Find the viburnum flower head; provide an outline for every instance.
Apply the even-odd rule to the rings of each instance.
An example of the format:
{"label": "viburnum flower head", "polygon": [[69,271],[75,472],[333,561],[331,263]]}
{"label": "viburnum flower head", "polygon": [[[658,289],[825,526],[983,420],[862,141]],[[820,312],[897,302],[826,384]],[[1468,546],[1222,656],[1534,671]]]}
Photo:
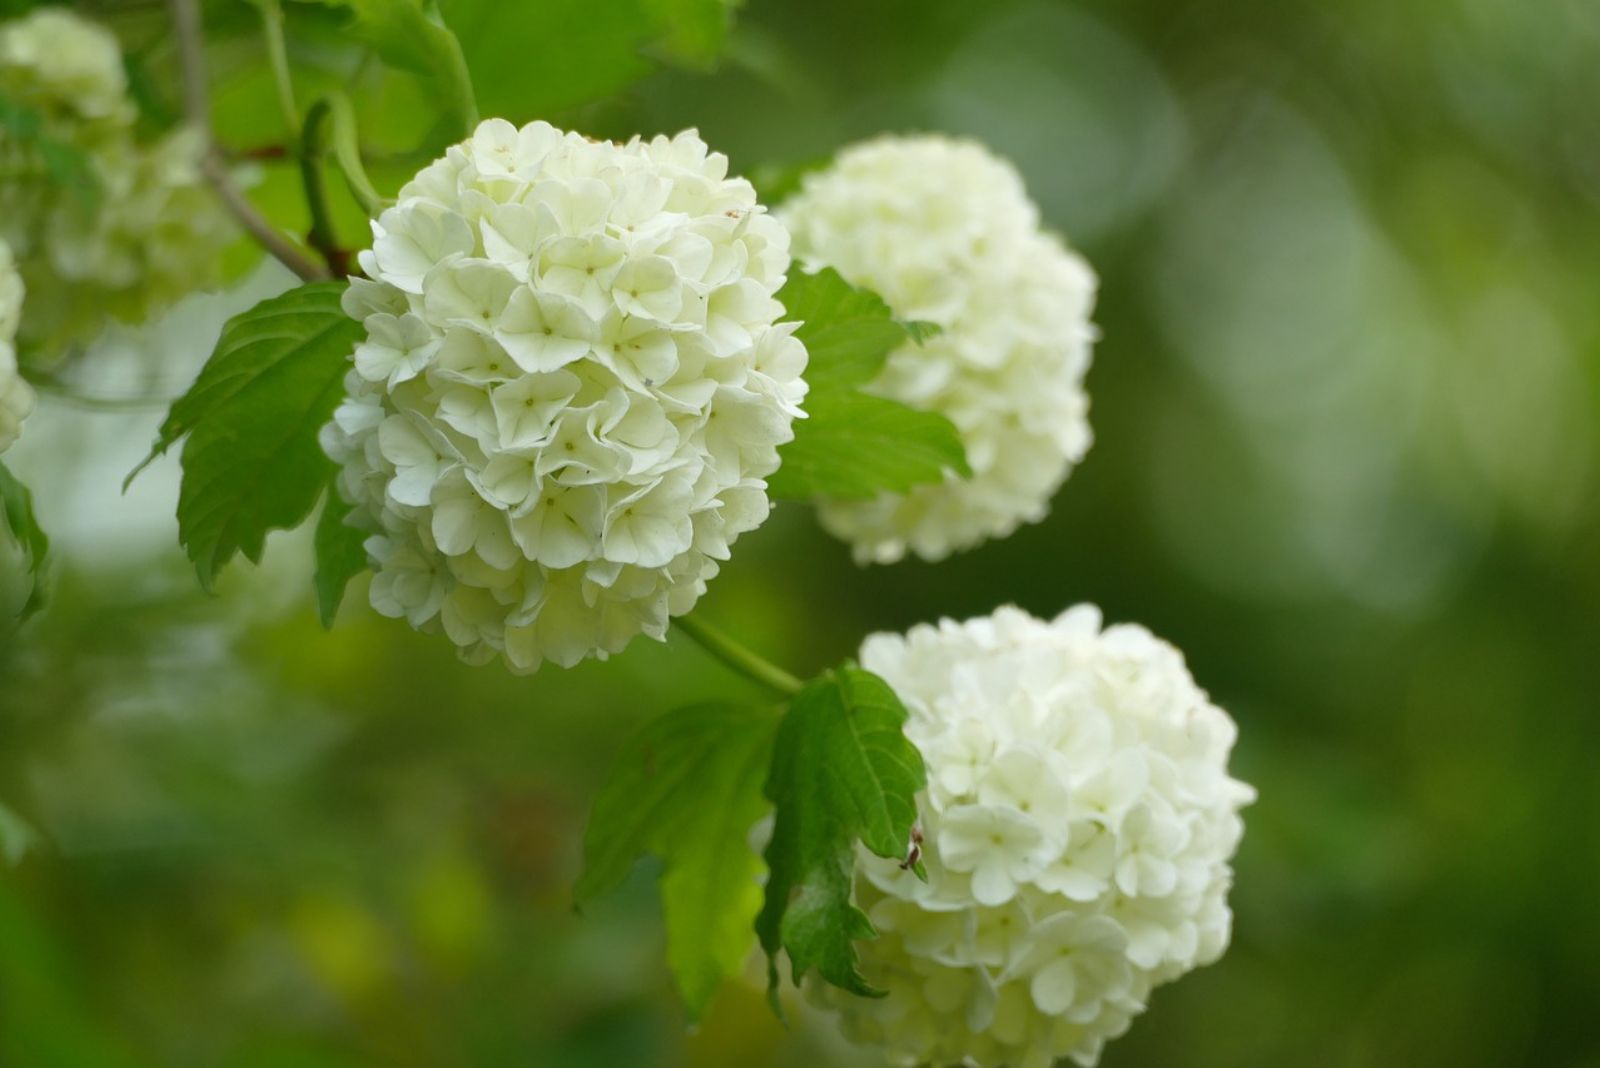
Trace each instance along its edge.
{"label": "viburnum flower head", "polygon": [[1220,957],[1230,939],[1229,861],[1243,833],[1238,811],[1255,792],[1226,773],[1236,725],[1195,685],[1178,651],[1133,624],[1102,628],[1098,609],[1083,604],[1046,623],[1012,607],[983,618],[867,638],[860,663],[889,682],[910,711],[905,733],[926,759],[928,786],[918,799],[927,882],[861,850],[856,891],[881,936],[859,944],[865,977],[889,994],[884,1000],[858,997],[821,984],[808,988],[815,1000],[837,1011],[850,1038],[883,1047],[895,1064],[1044,1068],[1065,1056],[1086,1067],[1145,1008],[1152,988]]}
{"label": "viburnum flower head", "polygon": [[10,247],[4,240],[0,240],[0,452],[4,452],[18,439],[23,421],[31,412],[34,405],[33,390],[20,375],[14,347],[14,340],[21,314],[25,292],[23,280],[18,272]]}
{"label": "viburnum flower head", "polygon": [[5,72],[8,92],[15,99],[38,110],[46,121],[53,123],[123,126],[133,121],[135,108],[127,93],[127,80],[119,45],[108,30],[63,8],[43,7],[0,25],[0,66]]}
{"label": "viburnum flower head", "polygon": [[819,511],[824,527],[852,545],[860,562],[892,563],[909,551],[933,562],[1044,518],[1050,500],[1091,442],[1083,384],[1096,331],[1090,321],[1097,281],[1090,267],[1056,236],[1039,230],[1039,215],[1014,167],[975,142],[931,136],[886,136],[845,149],[828,168],[808,176],[780,213],[793,234],[795,256],[806,264],[832,266],[851,282],[877,291],[900,319],[932,322],[943,329],[936,337],[894,351],[873,389],[912,406],[943,413],[959,428],[973,474],[865,501],[825,501]]}
{"label": "viburnum flower head", "polygon": [[765,482],[800,410],[806,354],[775,297],[790,265],[788,234],[695,132],[624,143],[599,142],[537,122],[521,127],[491,119],[412,180],[373,226],[374,246],[359,257],[369,280],[353,279],[344,306],[368,331],[353,355],[348,394],[323,436],[357,523],[369,528],[373,607],[424,629],[439,627],[475,662],[501,654],[513,670],[532,671],[546,659],[565,665],[619,651],[637,633],[663,638],[669,617],[689,611],[738,536],[763,522],[769,511]]}
{"label": "viburnum flower head", "polygon": [[145,321],[190,291],[219,280],[222,250],[237,236],[234,226],[202,176],[204,141],[197,131],[179,128],[148,144],[137,138],[136,113],[117,40],[106,28],[64,9],[42,8],[0,24],[0,94],[28,121],[0,131],[0,164],[9,176],[0,185],[0,236],[10,244],[29,289],[29,309],[19,339],[30,354],[48,359],[101,333],[110,317],[133,323]]}

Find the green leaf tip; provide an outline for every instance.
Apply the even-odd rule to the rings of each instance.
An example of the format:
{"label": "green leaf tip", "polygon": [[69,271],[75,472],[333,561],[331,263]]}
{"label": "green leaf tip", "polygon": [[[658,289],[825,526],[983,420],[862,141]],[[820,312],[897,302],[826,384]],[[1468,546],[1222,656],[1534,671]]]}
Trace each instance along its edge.
{"label": "green leaf tip", "polygon": [[903,860],[917,819],[915,797],[927,781],[921,755],[902,733],[907,711],[883,679],[849,664],[815,680],[794,699],[777,733],[766,791],[776,810],[772,835],[765,856],[770,873],[756,930],[769,959],[769,998],[777,1004],[777,953],[787,951],[795,985],[813,968],[829,983],[863,996],[883,996],[862,974],[854,942],[877,936],[874,927],[853,901],[857,842],[880,857]]}

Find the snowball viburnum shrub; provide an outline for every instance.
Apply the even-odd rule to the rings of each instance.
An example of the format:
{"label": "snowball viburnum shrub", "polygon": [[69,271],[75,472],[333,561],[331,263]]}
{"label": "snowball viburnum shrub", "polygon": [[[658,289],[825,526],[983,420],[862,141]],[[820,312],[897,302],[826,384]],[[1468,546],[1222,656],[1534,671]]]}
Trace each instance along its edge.
{"label": "snowball viburnum shrub", "polygon": [[770,511],[765,486],[803,400],[806,354],[774,297],[790,265],[788,234],[694,132],[620,144],[593,141],[537,121],[521,128],[491,119],[412,180],[373,226],[374,244],[359,260],[371,280],[353,279],[344,306],[367,330],[323,446],[343,466],[338,486],[368,530],[374,608],[420,628],[441,627],[470,660],[502,656],[515,671],[617,652],[637,633],[663,638],[669,617],[689,612],[738,535],[759,525]]}
{"label": "snowball viburnum shrub", "polygon": [[17,270],[10,246],[0,239],[0,452],[4,452],[16,441],[20,433],[22,421],[32,412],[34,396],[30,386],[19,374],[14,346],[14,340],[21,313],[26,288]]}
{"label": "snowball viburnum shrub", "polygon": [[135,138],[136,115],[116,38],[100,26],[62,9],[44,8],[0,25],[0,94],[15,113],[0,138],[0,235],[11,244],[29,291],[28,313],[21,327],[21,343],[50,357],[71,344],[91,340],[106,325],[107,315],[129,322],[145,321],[185,293],[218,281],[221,251],[236,235],[232,224],[204,181],[201,168],[204,143],[194,131],[178,130],[148,145]]}
{"label": "snowball viburnum shrub", "polygon": [[975,143],[934,136],[881,138],[845,149],[829,168],[805,177],[801,190],[780,209],[801,262],[834,267],[850,282],[876,290],[900,319],[930,321],[943,329],[936,337],[897,349],[872,389],[891,398],[948,416],[961,433],[973,475],[862,501],[824,501],[819,510],[824,527],[851,544],[861,562],[894,562],[908,550],[932,562],[1044,518],[1050,499],[1091,443],[1083,384],[1096,331],[1090,321],[1097,280],[1088,265],[1055,236],[1040,230],[1038,214],[1014,168]]}
{"label": "snowball viburnum shrub", "polygon": [[867,638],[860,662],[892,685],[910,711],[905,733],[926,759],[929,786],[919,801],[927,882],[861,850],[856,894],[881,936],[859,945],[866,980],[890,993],[882,1000],[859,998],[817,983],[813,998],[838,1012],[848,1036],[884,1048],[895,1063],[1046,1068],[1062,1056],[1092,1066],[1105,1041],[1124,1032],[1156,986],[1219,957],[1230,939],[1229,861],[1243,833],[1238,811],[1255,792],[1226,773],[1236,725],[1195,685],[1178,651],[1136,625],[1101,626],[1100,611],[1084,604],[1047,623],[1008,607],[989,617]]}

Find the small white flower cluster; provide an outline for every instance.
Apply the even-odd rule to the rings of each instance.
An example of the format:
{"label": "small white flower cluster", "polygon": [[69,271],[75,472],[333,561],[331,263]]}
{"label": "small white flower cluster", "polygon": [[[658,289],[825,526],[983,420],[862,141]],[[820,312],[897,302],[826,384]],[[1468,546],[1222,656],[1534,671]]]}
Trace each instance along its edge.
{"label": "small white flower cluster", "polygon": [[0,235],[11,244],[29,291],[28,315],[20,330],[23,345],[47,358],[99,334],[109,317],[141,323],[185,293],[217,281],[222,251],[236,231],[205,182],[201,168],[203,142],[195,132],[180,129],[148,145],[136,140],[135,114],[117,41],[106,29],[63,9],[43,8],[0,26],[0,96],[27,118],[0,134]]}
{"label": "small white flower cluster", "polygon": [[422,629],[441,626],[469,659],[485,661],[499,652],[515,671],[533,671],[546,659],[565,665],[619,651],[636,633],[663,638],[669,617],[689,612],[738,535],[761,524],[770,510],[765,486],[803,400],[806,354],[775,297],[790,265],[788,234],[695,132],[624,143],[596,142],[538,121],[521,128],[491,119],[411,181],[373,227],[375,242],[359,259],[370,280],[354,279],[344,305],[366,328],[342,404],[324,435],[325,449],[343,466],[340,488],[369,530],[373,607]]}
{"label": "small white flower cluster", "polygon": [[1083,604],[1046,623],[1012,607],[960,624],[950,621],[866,639],[860,662],[892,684],[911,712],[905,732],[926,758],[929,784],[919,803],[927,884],[892,863],[862,853],[856,895],[882,936],[860,944],[866,979],[890,992],[884,1000],[860,998],[817,984],[812,997],[837,1010],[853,1040],[884,1046],[896,1064],[948,1064],[1045,1068],[1064,1056],[1092,1066],[1105,1041],[1124,1032],[1155,986],[1220,957],[1230,938],[1230,859],[1243,833],[1238,811],[1255,792],[1226,773],[1236,725],[1195,685],[1178,651],[1137,625],[1102,627],[1099,610]]}
{"label": "small white flower cluster", "polygon": [[892,563],[909,551],[933,562],[1044,518],[1050,499],[1091,443],[1083,381],[1096,332],[1090,320],[1097,281],[1090,267],[1054,235],[1040,231],[1038,213],[1014,168],[975,143],[936,136],[882,137],[842,151],[830,167],[805,178],[801,190],[780,209],[800,261],[834,267],[849,281],[878,291],[900,319],[933,322],[944,329],[933,339],[897,349],[873,389],[907,404],[947,415],[960,431],[973,475],[863,502],[824,501],[819,512],[826,529],[852,544],[858,561]]}
{"label": "small white flower cluster", "polygon": [[19,437],[22,422],[32,411],[34,400],[32,389],[19,373],[14,345],[14,341],[21,315],[25,292],[25,287],[8,244],[0,238],[0,453],[6,451]]}

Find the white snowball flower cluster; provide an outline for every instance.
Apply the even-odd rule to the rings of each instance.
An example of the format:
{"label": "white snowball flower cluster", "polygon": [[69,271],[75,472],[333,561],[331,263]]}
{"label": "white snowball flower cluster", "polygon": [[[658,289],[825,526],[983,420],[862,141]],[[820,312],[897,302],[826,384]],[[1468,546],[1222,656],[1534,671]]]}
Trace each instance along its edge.
{"label": "white snowball flower cluster", "polygon": [[342,404],[324,435],[325,448],[342,465],[341,490],[369,529],[373,607],[421,628],[441,627],[470,660],[501,655],[514,670],[531,671],[547,658],[563,665],[621,650],[636,633],[662,638],[669,618],[691,609],[738,535],[762,523],[770,510],[765,488],[803,399],[806,353],[774,297],[790,264],[788,235],[695,132],[619,144],[593,141],[537,121],[521,128],[492,119],[411,181],[373,227],[375,242],[359,259],[370,280],[353,280],[345,308],[366,326]]}
{"label": "white snowball flower cluster", "polygon": [[25,290],[23,281],[17,270],[10,247],[0,238],[0,453],[6,451],[19,437],[22,422],[33,410],[34,396],[30,386],[20,377],[14,346],[14,341],[21,314]]}
{"label": "white snowball flower cluster", "polygon": [[864,502],[824,502],[819,513],[826,529],[852,544],[858,561],[890,563],[910,551],[932,562],[1042,519],[1054,494],[1091,442],[1083,382],[1096,332],[1090,319],[1097,282],[1089,265],[1040,228],[1038,214],[1014,168],[975,143],[934,136],[881,138],[843,150],[829,168],[806,177],[800,191],[781,209],[800,261],[835,267],[848,281],[878,291],[900,319],[930,321],[944,329],[923,345],[907,344],[892,354],[875,391],[951,418],[961,434],[974,475]]}
{"label": "white snowball flower cluster", "polygon": [[852,1039],[884,1047],[895,1063],[1046,1068],[1062,1056],[1088,1066],[1144,1007],[1153,987],[1218,958],[1230,940],[1229,861],[1243,833],[1238,811],[1255,792],[1226,773],[1236,725],[1195,685],[1178,651],[1136,625],[1102,627],[1099,610],[1083,604],[1046,623],[1012,607],[962,624],[951,622],[866,639],[860,662],[892,684],[911,712],[905,732],[926,758],[929,786],[919,800],[928,883],[862,851],[856,894],[882,936],[860,945],[866,979],[890,993],[882,1000],[864,999],[818,984],[812,996],[837,1010]]}
{"label": "white snowball flower cluster", "polygon": [[203,140],[192,131],[179,130],[147,145],[136,138],[136,116],[116,38],[100,26],[63,9],[44,8],[0,25],[0,94],[20,118],[0,134],[0,235],[11,244],[31,295],[20,341],[45,359],[99,334],[110,318],[142,322],[189,291],[218,281],[221,251],[236,235],[230,220],[205,183],[201,168]]}

